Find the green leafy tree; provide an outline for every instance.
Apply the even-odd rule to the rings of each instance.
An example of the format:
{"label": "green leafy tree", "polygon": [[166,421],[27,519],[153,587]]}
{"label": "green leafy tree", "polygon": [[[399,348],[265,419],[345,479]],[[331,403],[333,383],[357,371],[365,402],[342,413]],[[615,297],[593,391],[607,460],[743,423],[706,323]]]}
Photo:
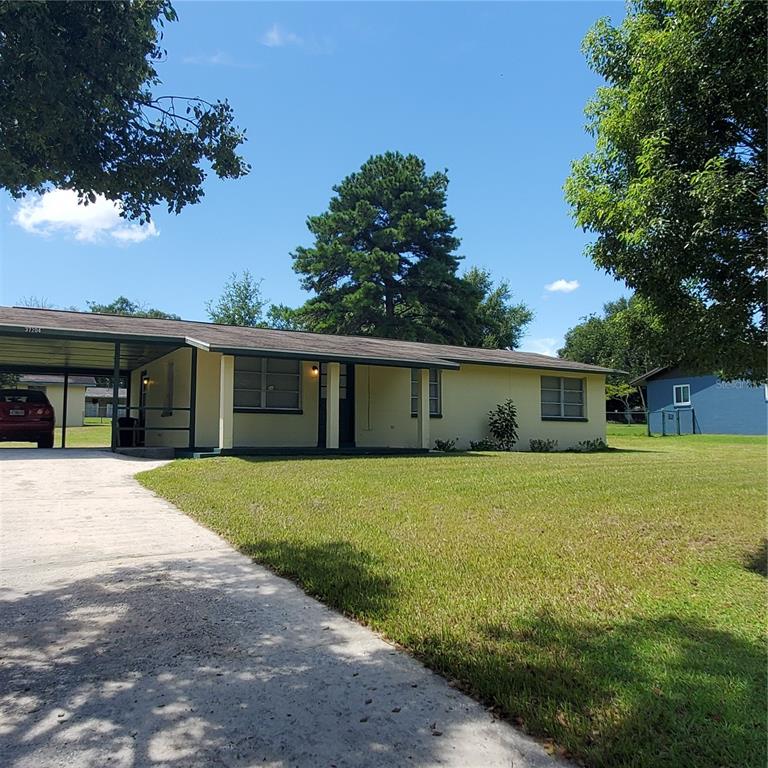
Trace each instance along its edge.
{"label": "green leafy tree", "polygon": [[607,81],[587,107],[588,129],[596,138],[595,150],[574,164],[565,192],[579,226],[598,235],[587,251],[596,265],[622,280],[650,302],[665,332],[675,339],[677,362],[692,372],[719,372],[724,378],[766,379],[766,297],[765,276],[767,183],[766,178],[766,3],[743,0],[636,0],[621,27],[599,20],[583,43],[590,67]]}
{"label": "green leafy tree", "polygon": [[225,285],[221,296],[214,301],[208,301],[206,307],[208,315],[212,322],[219,324],[252,327],[265,327],[263,314],[266,301],[262,298],[261,287],[261,280],[256,280],[248,270],[244,270],[241,276],[233,272]]}
{"label": "green leafy tree", "polygon": [[114,0],[110,2],[3,1],[0,5],[0,90],[3,108],[0,112],[0,185],[16,197],[52,186],[77,190],[84,203],[95,201],[96,193],[121,202],[125,216],[148,221],[151,207],[163,201],[173,213],[202,198],[206,163],[220,178],[237,178],[250,170],[237,151],[245,133],[236,127],[232,110],[227,102],[156,94],[160,81],[155,65],[166,56],[161,46],[163,24],[178,19],[169,0]]}
{"label": "green leafy tree", "polygon": [[303,288],[315,294],[299,311],[300,322],[308,329],[321,332],[361,334],[415,340],[463,344],[478,333],[473,309],[479,301],[477,290],[456,274],[460,258],[455,252],[461,242],[454,236],[455,222],[446,210],[447,173],[427,174],[424,161],[416,156],[390,152],[371,158],[357,171],[336,186],[327,212],[309,217],[307,225],[315,240],[312,247],[298,247],[293,254],[295,271],[301,275]]}
{"label": "green leafy tree", "polygon": [[288,330],[297,331],[306,330],[301,317],[300,309],[295,309],[283,304],[272,304],[267,311],[267,325],[271,328],[282,330]]}
{"label": "green leafy tree", "polygon": [[505,280],[495,284],[489,271],[474,266],[463,277],[476,291],[480,298],[475,310],[476,314],[476,329],[474,335],[467,338],[467,343],[472,346],[501,349],[518,347],[525,330],[535,315],[524,303],[513,304],[510,286]]}
{"label": "green leafy tree", "polygon": [[[674,362],[675,352],[667,338],[658,317],[654,314],[649,303],[640,297],[635,296],[606,303],[601,314],[591,314],[565,333],[564,346],[557,352],[563,358],[624,371],[631,376],[637,376],[660,365]],[[626,375],[609,376],[609,383],[616,385],[626,381]]]}
{"label": "green leafy tree", "polygon": [[90,312],[97,313],[139,317],[157,319],[162,319],[181,320],[180,316],[157,309],[148,307],[146,305],[136,303],[123,296],[119,296],[115,300],[108,304],[101,304],[90,301],[86,302]]}

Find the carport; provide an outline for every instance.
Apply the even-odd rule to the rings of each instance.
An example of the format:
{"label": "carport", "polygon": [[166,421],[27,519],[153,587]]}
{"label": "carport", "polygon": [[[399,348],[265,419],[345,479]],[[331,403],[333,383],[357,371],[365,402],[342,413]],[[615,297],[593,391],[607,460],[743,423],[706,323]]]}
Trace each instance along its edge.
{"label": "carport", "polygon": [[[127,383],[126,414],[138,416],[149,410],[158,409],[144,405],[131,405],[131,372],[151,361],[188,344],[188,340],[183,337],[143,335],[121,332],[112,321],[118,318],[113,316],[99,316],[103,321],[100,330],[83,330],[63,327],[50,327],[46,312],[39,310],[13,307],[3,308],[0,314],[0,373],[35,374],[54,374],[64,377],[64,410],[62,416],[62,448],[66,447],[67,390],[70,375],[112,376],[113,403],[117,404],[120,379],[125,378]],[[189,412],[189,426],[165,428],[189,432],[189,446],[194,447],[196,348],[192,347],[192,369],[191,375],[192,389],[188,406],[174,409]],[[111,422],[111,447],[114,452],[118,446],[118,428],[119,408],[113,406]],[[134,435],[139,428],[133,427]]]}

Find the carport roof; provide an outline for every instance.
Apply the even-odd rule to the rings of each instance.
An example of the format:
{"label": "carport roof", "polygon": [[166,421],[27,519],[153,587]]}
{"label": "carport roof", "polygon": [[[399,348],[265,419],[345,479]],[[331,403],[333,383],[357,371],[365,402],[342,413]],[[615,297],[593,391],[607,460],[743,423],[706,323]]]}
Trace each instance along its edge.
{"label": "carport roof", "polygon": [[423,343],[388,339],[230,326],[191,321],[159,319],[42,309],[0,307],[0,368],[17,367],[30,363],[40,367],[67,369],[111,370],[114,341],[121,342],[121,370],[133,369],[175,348],[187,346],[228,354],[273,356],[411,367],[459,368],[462,363],[482,364],[591,373],[611,373],[610,369],[532,353]]}

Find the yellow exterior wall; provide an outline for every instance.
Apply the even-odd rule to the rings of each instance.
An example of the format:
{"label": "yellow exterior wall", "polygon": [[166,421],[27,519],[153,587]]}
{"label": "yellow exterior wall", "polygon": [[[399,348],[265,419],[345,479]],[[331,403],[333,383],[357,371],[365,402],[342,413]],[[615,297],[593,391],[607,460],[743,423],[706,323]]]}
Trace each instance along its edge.
{"label": "yellow exterior wall", "polygon": [[316,361],[302,361],[301,394],[301,414],[289,413],[234,413],[234,448],[259,447],[317,447],[318,440],[319,377],[312,373],[312,366],[320,366]]}
{"label": "yellow exterior wall", "polygon": [[[517,407],[519,426],[518,450],[528,450],[530,439],[555,439],[560,449],[572,447],[581,441],[605,437],[605,419],[604,376],[485,365],[465,365],[459,370],[445,370],[441,372],[442,418],[430,418],[430,446],[437,439],[456,440],[458,449],[468,448],[470,441],[488,438],[488,411],[510,397]],[[364,448],[416,448],[418,444],[418,420],[410,415],[410,369],[380,366],[355,365],[355,437],[357,446]],[[302,361],[301,414],[283,413],[234,413],[234,444],[235,448],[284,447],[316,447],[318,438],[319,380],[311,371],[318,362]],[[201,351],[198,356],[196,447],[214,447],[218,445],[221,354]],[[586,379],[586,421],[545,421],[541,420],[540,383],[542,374]],[[150,379],[147,406],[165,405],[166,364],[174,361],[174,407],[189,406],[191,349],[177,350],[144,366]],[[159,410],[147,412],[146,446],[188,446],[188,432],[170,431],[163,427],[188,425],[189,412],[176,410],[166,417]],[[131,375],[131,405],[138,405],[141,384],[139,369]]]}
{"label": "yellow exterior wall", "polygon": [[198,351],[197,365],[196,430],[195,440],[196,446],[212,448],[218,446],[219,434],[219,398],[221,353]]}
{"label": "yellow exterior wall", "polygon": [[358,447],[415,448],[418,444],[418,420],[410,416],[410,369],[367,365],[356,365],[355,384],[355,421],[356,443]]}
{"label": "yellow exterior wall", "polygon": [[[519,430],[518,449],[528,451],[530,439],[556,439],[560,449],[572,447],[581,441],[605,436],[604,376],[600,375],[585,375],[554,372],[550,375],[586,378],[586,422],[541,421],[540,378],[549,372],[508,367],[480,365],[463,365],[460,370],[442,370],[442,418],[430,418],[430,442],[433,446],[435,439],[456,440],[458,448],[468,448],[470,441],[488,438],[488,411],[511,397],[518,409]],[[417,419],[410,415],[410,369],[369,366],[356,366],[356,440],[359,447],[415,448],[418,444]]]}
{"label": "yellow exterior wall", "polygon": [[[69,384],[67,398],[67,427],[78,427],[84,425],[85,397],[86,387]],[[45,384],[45,394],[54,410],[55,426],[59,428],[62,424],[64,411],[64,384]],[[27,384],[20,383],[17,388],[22,389],[28,388]]]}
{"label": "yellow exterior wall", "polygon": [[[581,441],[605,437],[605,413],[604,376],[481,365],[465,365],[458,371],[442,371],[442,419],[431,418],[431,437],[434,444],[434,439],[456,439],[458,448],[468,448],[470,440],[480,440],[488,436],[488,411],[511,397],[517,409],[519,426],[517,449],[528,450],[530,439],[556,439],[560,449],[572,447]],[[586,421],[542,421],[541,416],[540,382],[542,374],[586,379]]]}
{"label": "yellow exterior wall", "polygon": [[[180,348],[149,363],[142,367],[139,372],[146,370],[149,381],[147,392],[146,405],[153,408],[165,406],[166,399],[167,364],[174,362],[174,378],[173,409],[171,415],[164,416],[162,410],[150,410],[146,412],[145,431],[145,445],[149,447],[187,447],[189,440],[187,431],[166,429],[170,427],[188,427],[190,411],[177,409],[190,407],[190,382],[191,348]],[[141,382],[140,377],[136,394],[137,403]],[[132,400],[134,399],[133,382],[132,380]],[[138,416],[134,411],[131,416]]]}

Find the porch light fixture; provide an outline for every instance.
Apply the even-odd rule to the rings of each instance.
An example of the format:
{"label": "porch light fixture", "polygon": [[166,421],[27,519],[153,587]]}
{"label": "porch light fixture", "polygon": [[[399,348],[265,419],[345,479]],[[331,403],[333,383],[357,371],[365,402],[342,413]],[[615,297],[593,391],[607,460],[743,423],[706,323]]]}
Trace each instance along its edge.
{"label": "porch light fixture", "polygon": [[317,365],[313,365],[311,368],[311,372],[312,376],[317,376],[319,372],[319,369]]}

